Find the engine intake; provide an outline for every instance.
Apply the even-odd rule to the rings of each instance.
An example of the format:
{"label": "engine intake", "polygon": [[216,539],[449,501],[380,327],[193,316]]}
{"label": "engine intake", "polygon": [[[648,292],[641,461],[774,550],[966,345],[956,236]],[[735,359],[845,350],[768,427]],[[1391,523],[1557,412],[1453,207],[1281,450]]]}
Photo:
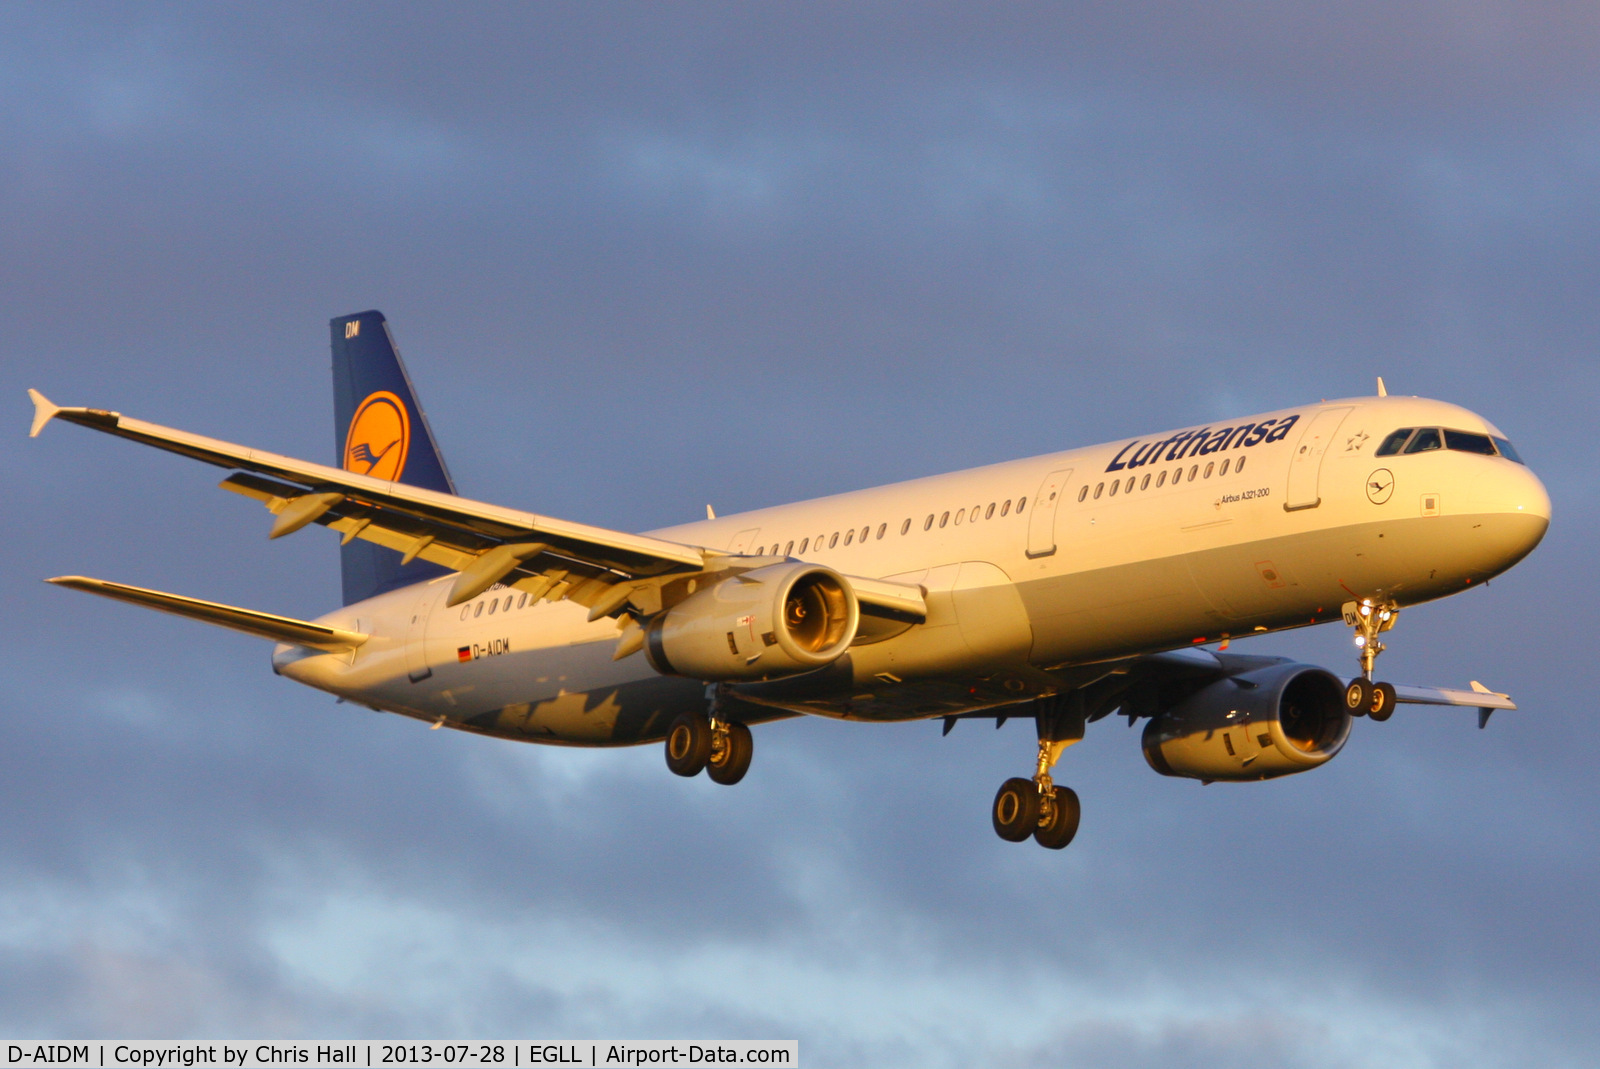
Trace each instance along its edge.
{"label": "engine intake", "polygon": [[1146,760],[1157,773],[1206,780],[1260,780],[1296,773],[1321,765],[1337,754],[1348,738],[1352,721],[1343,701],[1343,684],[1326,670],[1302,664],[1281,664],[1226,678],[1209,685],[1171,709],[1152,718],[1142,736]]}
{"label": "engine intake", "polygon": [[855,639],[860,619],[858,601],[848,582],[834,570],[814,564],[782,563],[741,573],[697,592],[655,617],[646,631],[646,654],[657,672],[719,682],[756,681],[794,675],[823,667],[840,657]]}

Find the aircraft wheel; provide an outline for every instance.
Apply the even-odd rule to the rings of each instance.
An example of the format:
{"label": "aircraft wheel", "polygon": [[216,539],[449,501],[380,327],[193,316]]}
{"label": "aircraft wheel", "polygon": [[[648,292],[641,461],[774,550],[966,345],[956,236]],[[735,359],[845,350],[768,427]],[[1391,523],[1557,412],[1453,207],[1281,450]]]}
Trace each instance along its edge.
{"label": "aircraft wheel", "polygon": [[1394,687],[1386,682],[1380,682],[1373,687],[1374,695],[1369,707],[1369,714],[1374,721],[1382,722],[1388,720],[1394,711],[1397,699]]}
{"label": "aircraft wheel", "polygon": [[1036,841],[1040,846],[1050,849],[1062,849],[1072,841],[1078,829],[1081,815],[1081,808],[1078,796],[1071,788],[1057,786],[1053,790],[1053,806],[1049,819],[1038,824],[1033,833]]}
{"label": "aircraft wheel", "polygon": [[1038,824],[1040,804],[1038,787],[1031,779],[1011,778],[1003,784],[996,795],[992,811],[993,826],[997,834],[1003,839],[1013,842],[1021,842],[1033,833]]}
{"label": "aircraft wheel", "polygon": [[717,784],[730,785],[738,783],[745,775],[750,765],[753,754],[753,740],[750,730],[745,724],[736,721],[727,723],[725,745],[710,757],[706,765],[707,775]]}
{"label": "aircraft wheel", "polygon": [[711,753],[713,741],[711,728],[708,720],[704,715],[695,713],[681,713],[672,723],[665,741],[666,762],[671,771],[681,776],[690,777],[697,775],[705,768]]}
{"label": "aircraft wheel", "polygon": [[1347,709],[1353,716],[1364,716],[1373,708],[1375,689],[1371,681],[1362,677],[1357,677],[1350,682],[1345,693],[1345,698]]}

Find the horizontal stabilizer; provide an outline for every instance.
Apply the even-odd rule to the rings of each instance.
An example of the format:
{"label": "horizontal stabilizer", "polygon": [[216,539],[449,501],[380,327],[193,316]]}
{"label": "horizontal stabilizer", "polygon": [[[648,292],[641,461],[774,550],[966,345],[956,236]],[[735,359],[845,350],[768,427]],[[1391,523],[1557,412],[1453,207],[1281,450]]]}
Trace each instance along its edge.
{"label": "horizontal stabilizer", "polygon": [[340,652],[354,649],[367,641],[368,635],[295,619],[82,576],[64,576],[48,579],[50,583],[194,619],[259,637],[329,652]]}

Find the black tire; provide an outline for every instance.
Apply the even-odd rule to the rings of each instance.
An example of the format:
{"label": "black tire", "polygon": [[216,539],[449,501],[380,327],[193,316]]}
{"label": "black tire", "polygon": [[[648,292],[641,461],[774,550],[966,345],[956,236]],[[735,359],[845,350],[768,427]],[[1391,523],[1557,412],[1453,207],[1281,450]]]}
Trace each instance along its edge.
{"label": "black tire", "polygon": [[1006,781],[997,792],[992,810],[992,818],[995,831],[1002,839],[1013,842],[1020,842],[1028,838],[1037,827],[1040,807],[1038,786],[1030,779],[1013,778]]}
{"label": "black tire", "polygon": [[1346,710],[1355,716],[1365,716],[1370,711],[1374,700],[1374,687],[1371,682],[1363,677],[1357,677],[1348,684],[1345,695]]}
{"label": "black tire", "polygon": [[716,783],[730,786],[739,782],[747,773],[753,754],[753,739],[749,728],[741,722],[730,722],[727,726],[727,744],[722,753],[709,759],[706,765],[707,775]]}
{"label": "black tire", "polygon": [[1379,722],[1387,721],[1394,711],[1397,701],[1395,689],[1392,685],[1386,682],[1379,682],[1374,687],[1374,695],[1369,710],[1369,714],[1372,719]]}
{"label": "black tire", "polygon": [[1048,822],[1039,821],[1033,833],[1036,841],[1042,847],[1059,850],[1067,846],[1075,837],[1081,819],[1081,808],[1078,796],[1071,788],[1056,786],[1053,792],[1053,811]]}
{"label": "black tire", "polygon": [[665,742],[666,763],[671,771],[680,776],[691,777],[697,775],[705,768],[712,749],[712,736],[709,720],[701,713],[681,713],[671,724]]}

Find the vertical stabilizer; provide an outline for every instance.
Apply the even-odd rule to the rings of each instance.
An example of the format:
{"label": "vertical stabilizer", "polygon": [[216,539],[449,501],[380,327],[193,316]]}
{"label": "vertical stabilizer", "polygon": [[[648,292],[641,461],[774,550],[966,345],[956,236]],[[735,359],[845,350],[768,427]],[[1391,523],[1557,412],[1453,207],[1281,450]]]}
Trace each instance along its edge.
{"label": "vertical stabilizer", "polygon": [[[346,470],[453,495],[455,489],[382,313],[374,310],[332,319],[330,325],[335,406],[336,463]],[[344,604],[350,604],[396,588],[447,573],[447,569],[421,560],[403,564],[399,552],[358,540],[341,547],[341,569]]]}

